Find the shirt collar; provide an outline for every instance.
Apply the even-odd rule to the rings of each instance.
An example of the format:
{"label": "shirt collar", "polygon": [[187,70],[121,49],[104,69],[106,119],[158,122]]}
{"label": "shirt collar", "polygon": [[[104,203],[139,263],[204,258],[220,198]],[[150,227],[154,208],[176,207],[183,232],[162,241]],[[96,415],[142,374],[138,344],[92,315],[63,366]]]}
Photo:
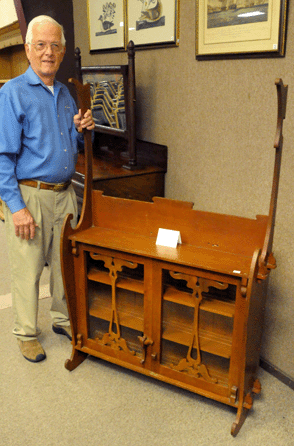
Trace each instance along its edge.
{"label": "shirt collar", "polygon": [[[26,76],[27,82],[31,85],[41,85],[47,88],[47,87],[37,74],[34,71],[30,65],[25,74]],[[63,84],[56,80],[54,80],[53,87],[58,89],[58,90],[63,87]]]}

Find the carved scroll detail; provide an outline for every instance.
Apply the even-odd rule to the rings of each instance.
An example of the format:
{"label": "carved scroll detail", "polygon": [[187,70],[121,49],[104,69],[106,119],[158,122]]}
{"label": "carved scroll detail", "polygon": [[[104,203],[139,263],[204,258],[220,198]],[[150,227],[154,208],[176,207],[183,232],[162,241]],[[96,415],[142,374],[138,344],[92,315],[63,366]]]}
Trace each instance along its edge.
{"label": "carved scroll detail", "polygon": [[[111,317],[109,327],[109,332],[105,334],[102,339],[102,343],[105,345],[109,345],[115,350],[122,350],[126,353],[133,355],[135,355],[135,352],[130,350],[125,339],[121,337],[121,332],[120,328],[119,317],[117,309],[116,288],[116,284],[118,277],[118,272],[121,272],[124,266],[134,269],[137,268],[138,264],[133,262],[128,261],[102,255],[94,253],[90,253],[90,256],[95,260],[102,260],[106,268],[109,269],[109,274],[111,282],[112,294],[112,300]],[[114,324],[116,327],[116,333],[113,329]]]}
{"label": "carved scroll detail", "polygon": [[[208,292],[210,287],[221,289],[226,289],[229,285],[218,282],[181,273],[170,271],[170,275],[177,280],[184,280],[187,282],[187,286],[192,289],[192,298],[194,301],[194,314],[193,329],[189,347],[187,357],[180,360],[176,366],[172,366],[174,370],[185,371],[197,377],[201,377],[207,381],[213,383],[217,383],[217,379],[210,376],[206,365],[202,363],[199,339],[199,312],[200,304],[203,298],[202,293],[204,292]],[[196,348],[197,353],[197,357],[195,360],[192,356],[192,351],[193,347]]]}

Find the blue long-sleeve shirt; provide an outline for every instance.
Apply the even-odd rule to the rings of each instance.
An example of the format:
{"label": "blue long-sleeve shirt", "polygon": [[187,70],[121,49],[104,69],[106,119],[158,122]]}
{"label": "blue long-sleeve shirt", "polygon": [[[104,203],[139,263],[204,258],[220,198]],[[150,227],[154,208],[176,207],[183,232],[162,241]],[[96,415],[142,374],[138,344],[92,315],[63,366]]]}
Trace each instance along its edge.
{"label": "blue long-sleeve shirt", "polygon": [[83,145],[83,137],[76,131],[73,121],[74,115],[78,113],[76,105],[66,86],[55,80],[54,85],[54,96],[33,70],[30,66],[25,73],[7,82],[0,90],[0,198],[6,202],[12,213],[25,207],[18,185],[18,180],[25,179],[33,179],[53,183],[67,182],[73,176],[77,159],[78,143]]}

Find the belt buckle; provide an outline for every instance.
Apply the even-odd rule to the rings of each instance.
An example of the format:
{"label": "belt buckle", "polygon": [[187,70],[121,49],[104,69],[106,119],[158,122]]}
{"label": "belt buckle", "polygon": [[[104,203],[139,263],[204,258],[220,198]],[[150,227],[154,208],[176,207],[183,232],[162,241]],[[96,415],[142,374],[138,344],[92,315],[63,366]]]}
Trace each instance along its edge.
{"label": "belt buckle", "polygon": [[53,191],[58,192],[62,191],[63,189],[64,191],[65,185],[63,184],[55,184],[53,187]]}

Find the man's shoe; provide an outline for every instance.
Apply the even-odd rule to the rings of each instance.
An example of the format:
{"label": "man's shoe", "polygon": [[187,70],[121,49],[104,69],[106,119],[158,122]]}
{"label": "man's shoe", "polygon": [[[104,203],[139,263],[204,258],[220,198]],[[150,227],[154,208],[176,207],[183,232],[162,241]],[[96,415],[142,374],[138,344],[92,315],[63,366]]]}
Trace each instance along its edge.
{"label": "man's shoe", "polygon": [[19,339],[17,339],[18,344],[22,354],[24,358],[31,362],[39,362],[45,359],[46,358],[46,354],[38,340],[23,341]]}
{"label": "man's shoe", "polygon": [[52,328],[53,332],[57,334],[65,335],[69,340],[72,340],[72,336],[71,327],[69,326],[62,326],[58,325],[55,323],[53,323]]}

